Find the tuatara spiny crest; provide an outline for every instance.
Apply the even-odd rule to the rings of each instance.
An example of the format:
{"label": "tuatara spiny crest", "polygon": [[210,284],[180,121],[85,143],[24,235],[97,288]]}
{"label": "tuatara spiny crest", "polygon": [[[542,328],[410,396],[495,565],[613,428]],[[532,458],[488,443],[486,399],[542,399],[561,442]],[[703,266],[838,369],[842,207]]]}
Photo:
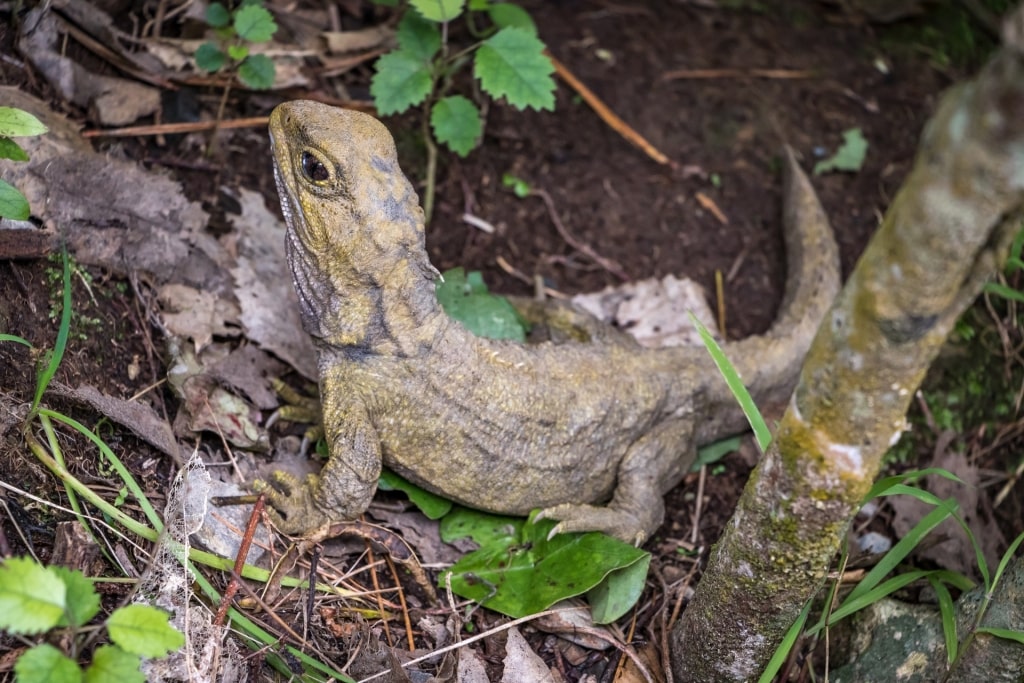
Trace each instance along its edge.
{"label": "tuatara spiny crest", "polygon": [[[599,530],[635,544],[649,537],[664,519],[663,494],[681,480],[694,460],[698,446],[744,430],[746,421],[703,347],[646,350],[616,334],[594,334],[589,342],[529,345],[478,338],[444,314],[435,296],[436,272],[425,251],[423,215],[415,191],[399,167],[394,142],[385,127],[371,116],[307,101],[297,101],[277,106],[270,120],[276,182],[287,224],[286,251],[299,297],[304,328],[318,344],[321,404],[330,457],[320,474],[301,482],[279,473],[265,489],[283,532],[307,533],[326,524],[355,518],[367,508],[375,491],[382,463],[420,486],[471,507],[499,513],[522,514],[541,507],[543,517],[559,520],[554,532]],[[778,404],[788,400],[804,355],[839,286],[838,252],[825,215],[805,175],[787,150],[784,223],[789,273],[779,318],[766,334],[724,345],[756,401]]]}

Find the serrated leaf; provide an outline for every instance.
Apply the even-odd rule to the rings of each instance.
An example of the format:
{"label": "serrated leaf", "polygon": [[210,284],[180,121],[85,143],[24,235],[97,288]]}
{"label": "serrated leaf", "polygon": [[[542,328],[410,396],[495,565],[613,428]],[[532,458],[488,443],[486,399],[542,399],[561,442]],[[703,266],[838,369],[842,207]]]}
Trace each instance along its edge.
{"label": "serrated leaf", "polygon": [[396,490],[404,492],[418,509],[430,519],[435,520],[444,517],[453,507],[452,501],[425,490],[408,481],[391,471],[385,468],[381,472],[378,482],[378,488],[387,491]]}
{"label": "serrated leaf", "polygon": [[410,4],[425,18],[438,23],[449,21],[457,17],[462,13],[465,2],[465,0],[410,0]]}
{"label": "serrated leaf", "polygon": [[396,38],[399,46],[402,51],[417,58],[425,63],[430,61],[441,47],[441,36],[437,27],[424,19],[416,12],[407,12],[399,24],[396,33]]}
{"label": "serrated leaf", "polygon": [[0,158],[21,162],[30,160],[28,154],[13,140],[4,137],[0,137]]}
{"label": "serrated leaf", "polygon": [[93,655],[92,664],[86,669],[84,679],[85,683],[107,683],[111,681],[117,681],[117,683],[145,683],[145,677],[140,670],[141,659],[138,655],[129,653],[118,647],[110,645],[104,645],[97,648]]}
{"label": "serrated leaf", "polygon": [[59,566],[54,566],[50,569],[55,572],[64,584],[66,589],[66,607],[60,625],[65,626],[70,624],[77,627],[87,624],[100,610],[100,599],[92,583],[81,571],[73,570]]}
{"label": "serrated leaf", "polygon": [[240,65],[238,72],[239,79],[248,87],[257,90],[268,89],[273,86],[276,69],[273,61],[265,55],[259,54],[249,55]]}
{"label": "serrated leaf", "polygon": [[32,634],[45,631],[57,625],[64,613],[66,602],[66,587],[56,573],[26,557],[14,557],[6,560],[0,567],[0,629],[19,634]]}
{"label": "serrated leaf", "polygon": [[816,176],[830,171],[857,172],[862,168],[866,155],[868,144],[860,128],[854,128],[843,132],[843,143],[833,156],[816,163],[812,173]]}
{"label": "serrated leaf", "polygon": [[245,59],[249,54],[249,47],[246,45],[240,45],[232,44],[227,47],[227,54],[233,61],[239,62]]}
{"label": "serrated leaf", "polygon": [[218,71],[223,67],[227,60],[226,54],[222,51],[213,43],[207,42],[199,46],[194,55],[196,66],[202,70],[211,73]]}
{"label": "serrated leaf", "polygon": [[107,619],[106,624],[110,639],[124,650],[128,652],[150,658],[161,657],[181,647],[184,643],[184,636],[168,624],[169,615],[158,608],[136,604],[119,608]]}
{"label": "serrated leaf", "polygon": [[250,42],[257,43],[269,41],[277,29],[277,25],[269,11],[258,5],[253,4],[240,7],[234,14],[233,26],[239,37]]}
{"label": "serrated leaf", "polygon": [[23,110],[11,107],[0,107],[0,137],[29,137],[41,135],[47,132],[48,128],[35,116]]}
{"label": "serrated leaf", "polygon": [[512,27],[517,27],[525,30],[535,36],[538,35],[537,27],[529,13],[521,7],[515,4],[508,2],[500,2],[489,6],[487,10],[492,22],[499,28]]}
{"label": "serrated leaf", "polygon": [[205,15],[206,22],[213,28],[222,28],[228,26],[231,22],[231,18],[230,13],[226,7],[220,2],[214,2],[208,6]]}
{"label": "serrated leaf", "polygon": [[544,45],[538,38],[521,28],[507,26],[482,44],[474,57],[474,75],[480,80],[482,88],[495,99],[505,97],[510,104],[519,109],[530,107],[546,110],[553,109],[555,84],[551,76],[554,70],[552,63],[543,53]]}
{"label": "serrated leaf", "polygon": [[44,643],[31,648],[23,653],[14,664],[16,679],[19,683],[77,683],[82,680],[82,673],[77,664],[58,649],[52,645]]}
{"label": "serrated leaf", "polygon": [[0,178],[0,217],[15,220],[27,220],[30,215],[30,208],[26,198],[19,190]]}
{"label": "serrated leaf", "polygon": [[430,92],[433,85],[429,65],[413,54],[400,49],[379,57],[376,63],[376,72],[372,79],[370,90],[379,114],[386,115],[403,112],[410,107],[422,103]]}
{"label": "serrated leaf", "polygon": [[507,299],[489,293],[479,271],[473,271],[467,274],[462,267],[447,270],[443,275],[443,282],[436,283],[436,294],[439,302],[447,315],[463,324],[466,328],[478,336],[494,339],[510,339],[525,343],[525,328],[519,315]]}
{"label": "serrated leaf", "polygon": [[444,97],[433,105],[430,120],[435,138],[461,156],[464,157],[478,145],[483,126],[479,111],[469,99],[460,95]]}

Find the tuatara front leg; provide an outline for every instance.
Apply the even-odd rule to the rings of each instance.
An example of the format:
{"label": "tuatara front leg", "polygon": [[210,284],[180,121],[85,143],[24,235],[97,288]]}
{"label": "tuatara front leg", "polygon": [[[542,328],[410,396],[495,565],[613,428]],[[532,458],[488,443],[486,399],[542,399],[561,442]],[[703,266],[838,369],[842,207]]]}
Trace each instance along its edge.
{"label": "tuatara front leg", "polygon": [[380,440],[366,413],[364,406],[353,400],[346,403],[338,401],[324,403],[324,426],[331,455],[319,475],[309,475],[302,481],[283,471],[274,471],[269,482],[258,481],[253,485],[255,489],[266,493],[272,519],[280,530],[291,535],[305,534],[328,524],[355,519],[369,506],[375,492],[381,469]]}
{"label": "tuatara front leg", "polygon": [[[680,417],[663,423],[654,430],[641,437],[629,450],[620,463],[617,472],[617,485],[611,501],[605,505],[573,504],[561,504],[543,509],[536,518],[559,520],[549,535],[571,532],[599,531],[639,546],[654,534],[664,518],[664,495],[667,482],[679,481],[696,459],[696,450],[693,446],[693,423],[689,417]],[[682,453],[678,452],[681,447],[687,450]]]}

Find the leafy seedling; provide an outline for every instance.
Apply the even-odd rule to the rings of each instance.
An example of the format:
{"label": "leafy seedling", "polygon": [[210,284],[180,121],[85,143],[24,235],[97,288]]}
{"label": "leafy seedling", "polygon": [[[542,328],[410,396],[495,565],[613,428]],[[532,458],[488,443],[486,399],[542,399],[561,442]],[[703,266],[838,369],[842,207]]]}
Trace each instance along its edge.
{"label": "leafy seedling", "polygon": [[[29,157],[25,150],[10,138],[19,137],[33,137],[46,133],[49,129],[33,115],[21,109],[10,107],[0,107],[0,159],[9,159],[16,162],[28,161]],[[0,178],[0,218],[15,220],[27,220],[30,214],[30,209],[27,199],[19,190]]]}
{"label": "leafy seedling", "polygon": [[[534,23],[526,11],[512,3],[471,0],[467,12],[463,0],[410,0],[411,10],[407,10],[397,28],[397,48],[378,59],[370,89],[380,115],[399,114],[413,107],[423,107],[423,135],[428,149],[427,186],[424,196],[424,210],[428,221],[431,216],[436,178],[437,150],[435,140],[464,158],[478,145],[483,133],[483,122],[478,104],[463,95],[449,94],[455,73],[470,65],[483,93],[497,100],[503,98],[516,109],[552,110],[554,105],[553,65],[545,54]],[[461,16],[465,17],[470,33],[481,39],[474,45],[455,54],[449,50],[447,23]],[[477,21],[486,17],[487,29],[477,29]]]}
{"label": "leafy seedling", "polygon": [[860,128],[854,128],[843,132],[843,143],[834,155],[816,163],[813,172],[815,176],[834,171],[849,172],[858,172],[862,168],[866,155],[868,144]]}

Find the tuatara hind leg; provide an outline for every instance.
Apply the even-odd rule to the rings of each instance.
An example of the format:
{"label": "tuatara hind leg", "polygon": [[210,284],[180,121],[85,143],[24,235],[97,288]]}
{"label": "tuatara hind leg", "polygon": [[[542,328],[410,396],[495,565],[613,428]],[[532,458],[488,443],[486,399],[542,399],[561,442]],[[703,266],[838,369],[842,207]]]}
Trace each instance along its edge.
{"label": "tuatara hind leg", "polygon": [[[654,533],[664,520],[663,494],[678,482],[689,469],[696,457],[696,450],[691,446],[693,438],[693,424],[689,417],[678,417],[665,422],[635,442],[619,465],[616,487],[611,501],[605,506],[566,503],[543,509],[537,518],[559,520],[550,535],[571,532],[600,531],[632,544],[640,545]],[[688,449],[683,453],[678,452],[681,447]]]}

